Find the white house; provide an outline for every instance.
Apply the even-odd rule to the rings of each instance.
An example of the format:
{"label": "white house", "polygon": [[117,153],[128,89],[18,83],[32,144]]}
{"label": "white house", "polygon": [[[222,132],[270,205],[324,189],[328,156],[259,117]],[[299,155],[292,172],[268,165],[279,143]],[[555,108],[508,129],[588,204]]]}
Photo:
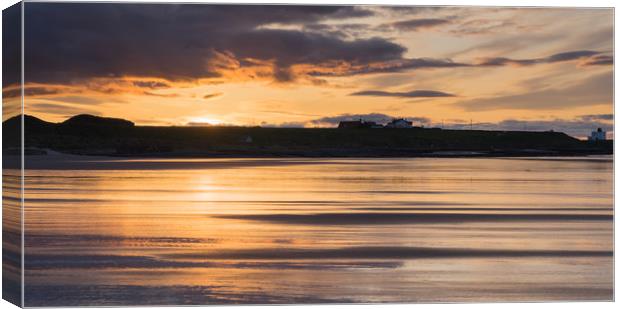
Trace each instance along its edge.
{"label": "white house", "polygon": [[593,141],[606,140],[606,132],[600,128],[599,127],[596,131],[592,131],[590,136],[588,138],[589,141]]}
{"label": "white house", "polygon": [[401,118],[402,119],[394,119],[385,126],[387,128],[411,128],[412,126],[412,122]]}

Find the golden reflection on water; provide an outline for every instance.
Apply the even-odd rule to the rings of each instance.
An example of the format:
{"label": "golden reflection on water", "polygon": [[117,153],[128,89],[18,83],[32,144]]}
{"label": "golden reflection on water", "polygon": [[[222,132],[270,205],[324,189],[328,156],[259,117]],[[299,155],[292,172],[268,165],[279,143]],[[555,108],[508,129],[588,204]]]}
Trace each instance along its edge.
{"label": "golden reflection on water", "polygon": [[612,296],[612,162],[610,157],[596,158],[537,159],[308,159],[111,160],[105,169],[31,169],[26,171],[26,305],[76,305],[252,303],[381,302],[560,300],[609,300]]}

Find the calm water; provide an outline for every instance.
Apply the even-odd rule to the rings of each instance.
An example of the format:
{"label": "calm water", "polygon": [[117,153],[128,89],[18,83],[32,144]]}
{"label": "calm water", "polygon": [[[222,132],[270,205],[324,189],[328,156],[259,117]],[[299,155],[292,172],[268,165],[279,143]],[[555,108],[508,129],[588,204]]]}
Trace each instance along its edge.
{"label": "calm water", "polygon": [[33,168],[26,171],[26,266],[26,306],[49,305],[203,304],[235,303],[538,301],[551,300],[610,300],[612,296],[613,163],[611,157],[535,159],[250,159],[98,161],[60,164],[44,157],[31,160]]}

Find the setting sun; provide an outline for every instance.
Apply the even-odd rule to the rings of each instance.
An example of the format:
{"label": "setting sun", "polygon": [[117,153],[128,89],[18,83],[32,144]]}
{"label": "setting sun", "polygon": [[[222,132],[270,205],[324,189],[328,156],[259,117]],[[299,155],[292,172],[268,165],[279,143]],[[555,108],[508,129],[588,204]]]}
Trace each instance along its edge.
{"label": "setting sun", "polygon": [[223,124],[223,122],[217,119],[209,117],[198,117],[196,118],[191,118],[187,123],[187,125],[192,126],[212,126],[219,125]]}

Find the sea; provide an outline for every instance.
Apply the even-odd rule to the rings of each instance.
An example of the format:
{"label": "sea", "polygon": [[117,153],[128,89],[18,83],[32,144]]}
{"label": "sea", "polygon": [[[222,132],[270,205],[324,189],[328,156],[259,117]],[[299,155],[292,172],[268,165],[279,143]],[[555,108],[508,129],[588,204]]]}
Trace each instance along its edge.
{"label": "sea", "polygon": [[613,299],[613,160],[612,156],[578,157],[471,158],[277,158],[135,159],[54,155],[26,157],[24,201],[25,306],[267,304],[572,301],[608,301]]}

